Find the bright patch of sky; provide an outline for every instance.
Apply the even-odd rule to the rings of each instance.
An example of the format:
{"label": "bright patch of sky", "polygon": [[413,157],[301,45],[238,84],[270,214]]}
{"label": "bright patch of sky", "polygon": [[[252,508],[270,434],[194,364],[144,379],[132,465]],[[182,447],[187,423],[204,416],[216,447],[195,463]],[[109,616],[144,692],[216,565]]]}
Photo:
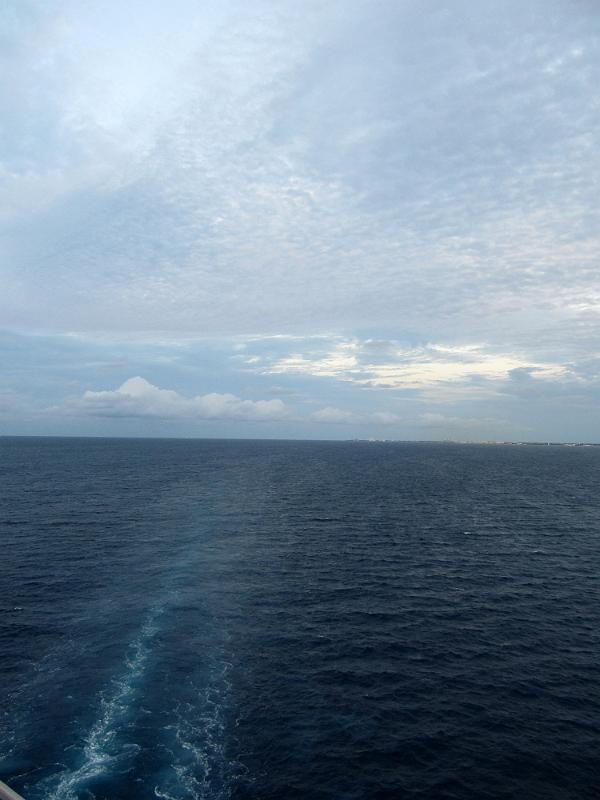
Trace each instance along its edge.
{"label": "bright patch of sky", "polygon": [[0,17],[0,433],[144,435],[600,440],[600,313],[599,134],[600,6],[591,0],[463,0],[219,2],[136,0],[127,3],[6,0]]}

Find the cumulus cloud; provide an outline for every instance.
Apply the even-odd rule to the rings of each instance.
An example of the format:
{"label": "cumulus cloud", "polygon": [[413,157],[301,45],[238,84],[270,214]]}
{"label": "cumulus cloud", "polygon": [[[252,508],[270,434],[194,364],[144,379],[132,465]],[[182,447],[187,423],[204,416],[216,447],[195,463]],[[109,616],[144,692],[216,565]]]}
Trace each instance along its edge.
{"label": "cumulus cloud", "polygon": [[[170,419],[236,420],[250,422],[266,422],[290,419],[293,415],[288,406],[279,398],[255,401],[242,399],[232,394],[211,393],[187,398],[173,390],[159,388],[140,376],[136,376],[127,380],[115,390],[86,391],[81,398],[69,401],[60,410],[72,413],[77,412],[92,416],[129,418],[146,417]],[[402,418],[391,412],[360,413],[329,406],[311,413],[304,421],[322,424],[345,425],[370,423],[387,426],[399,423]]]}
{"label": "cumulus cloud", "polygon": [[279,399],[254,401],[241,399],[233,394],[212,393],[186,398],[172,390],[158,388],[140,376],[128,379],[118,389],[110,391],[86,391],[82,398],[72,403],[70,407],[91,415],[108,417],[156,417],[166,419],[174,419],[239,420],[264,422],[285,418],[289,412],[285,404]]}

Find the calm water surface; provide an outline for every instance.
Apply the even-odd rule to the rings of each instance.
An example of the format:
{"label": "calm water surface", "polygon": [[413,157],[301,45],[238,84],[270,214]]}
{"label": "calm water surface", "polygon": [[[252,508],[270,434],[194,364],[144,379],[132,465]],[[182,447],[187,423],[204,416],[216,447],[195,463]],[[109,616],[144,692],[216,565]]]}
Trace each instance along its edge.
{"label": "calm water surface", "polygon": [[477,446],[418,444],[0,438],[0,776],[30,800],[195,800],[361,800],[365,798],[541,798],[599,798],[600,790],[600,448]]}

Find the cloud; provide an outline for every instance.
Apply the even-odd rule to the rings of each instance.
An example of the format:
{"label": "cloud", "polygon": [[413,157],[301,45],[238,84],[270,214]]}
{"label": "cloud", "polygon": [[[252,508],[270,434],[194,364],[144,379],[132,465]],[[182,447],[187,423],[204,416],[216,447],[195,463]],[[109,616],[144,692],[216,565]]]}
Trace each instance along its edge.
{"label": "cloud", "polygon": [[[68,413],[80,413],[92,416],[129,418],[148,417],[163,419],[174,419],[233,420],[251,422],[263,422],[278,421],[292,418],[292,412],[284,402],[277,398],[269,400],[244,400],[232,394],[211,393],[187,398],[172,390],[159,388],[140,376],[127,379],[117,390],[86,391],[81,398],[70,400],[61,407],[53,409]],[[359,413],[329,406],[311,413],[304,421],[322,424],[360,424],[393,425],[402,421],[399,416],[390,412]]]}
{"label": "cloud", "polygon": [[335,407],[328,406],[314,412],[308,417],[309,421],[324,424],[351,424],[362,425],[367,424],[386,425],[396,425],[402,422],[402,418],[398,415],[391,412],[379,412],[363,413],[353,412]]}
{"label": "cloud", "polygon": [[[284,398],[297,416],[304,401],[360,425],[387,424],[375,414],[393,414],[416,425],[429,403],[456,418],[477,419],[476,404],[489,404],[497,418],[583,431],[582,407],[598,407],[600,371],[593,358],[600,350],[600,216],[598,204],[600,118],[596,106],[600,19],[595,3],[554,0],[424,3],[305,0],[199,3],[189,0],[131,0],[127,3],[5,0],[0,11],[0,320],[10,333],[48,335],[47,348],[3,351],[3,387],[30,398],[34,409],[62,403],[66,394],[90,386],[120,386],[129,375],[152,375],[157,386],[177,386],[181,395],[96,391],[72,404],[72,413],[173,415],[192,420],[203,414],[255,415],[284,413],[241,398]],[[191,397],[218,374],[224,395]],[[49,342],[73,333],[79,337],[70,352]]]}
{"label": "cloud", "polygon": [[241,399],[233,394],[224,394],[212,393],[186,398],[172,390],[158,388],[141,377],[132,377],[114,391],[86,391],[81,399],[72,402],[68,407],[68,411],[77,411],[94,416],[111,417],[155,417],[165,419],[237,420],[263,422],[284,419],[290,412],[280,399],[254,401]]}
{"label": "cloud", "polygon": [[356,421],[356,415],[351,412],[334,407],[326,407],[312,413],[309,418],[313,422],[328,424],[349,424]]}
{"label": "cloud", "polygon": [[431,390],[449,385],[458,385],[476,381],[499,382],[521,370],[540,378],[551,380],[562,377],[568,370],[561,364],[539,362],[523,353],[503,353],[492,347],[480,344],[453,345],[435,344],[407,347],[398,342],[386,342],[384,347],[375,348],[375,360],[371,340],[352,339],[333,342],[324,353],[296,353],[276,359],[262,370],[269,374],[292,374],[334,378],[368,387],[419,390]]}
{"label": "cloud", "polygon": [[38,4],[8,1],[17,24],[5,26],[2,176],[5,187],[2,317],[12,328],[35,329],[42,318],[50,330],[164,330],[184,334],[290,333],[370,329],[373,343],[386,339],[399,324],[432,341],[443,341],[450,331],[493,339],[551,338],[557,326],[566,327],[572,343],[584,314],[598,332],[597,255],[600,241],[596,205],[598,116],[594,112],[598,14],[586,3],[574,14],[567,3],[532,0],[525,13],[517,2],[496,0],[474,8],[470,0],[456,0],[452,14],[434,4],[380,3],[375,12],[364,2],[298,5],[289,1],[217,4],[133,2],[109,9],[102,2]]}

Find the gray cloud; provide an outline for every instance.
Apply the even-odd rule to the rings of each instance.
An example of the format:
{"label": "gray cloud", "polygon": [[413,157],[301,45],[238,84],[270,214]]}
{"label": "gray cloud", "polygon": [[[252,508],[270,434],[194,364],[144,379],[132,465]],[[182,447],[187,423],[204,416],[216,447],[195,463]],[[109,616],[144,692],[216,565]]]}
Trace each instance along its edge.
{"label": "gray cloud", "polygon": [[[11,178],[11,198],[25,198],[5,241],[12,260],[4,313],[13,324],[39,324],[42,307],[50,327],[188,330],[200,333],[297,329],[397,323],[399,313],[410,327],[484,327],[520,313],[523,328],[540,327],[528,311],[541,308],[547,316],[598,308],[595,132],[599,125],[591,104],[600,18],[590,5],[561,2],[529,4],[527,14],[515,3],[456,3],[451,15],[437,3],[380,4],[375,16],[369,4],[309,5],[303,18],[291,4],[258,3],[209,13],[205,35],[193,5],[182,3],[179,23],[155,8],[143,25],[134,13],[111,14],[123,30],[112,46],[90,27],[99,14],[93,3],[85,13],[76,5],[55,6],[55,13],[30,13],[15,35],[25,42],[11,59],[14,69],[41,92],[36,60],[51,52],[49,109],[35,115],[48,130],[60,130],[60,142],[23,133],[30,114],[18,115],[11,95],[4,101],[15,142],[31,141],[29,169],[9,147],[5,167]],[[156,26],[166,22],[182,52],[178,58],[166,51],[162,71],[155,66]],[[31,195],[43,198],[44,208],[31,218]],[[91,42],[97,46],[96,60],[82,52]],[[148,43],[137,45],[140,24]],[[308,320],[299,303],[311,305]]]}

